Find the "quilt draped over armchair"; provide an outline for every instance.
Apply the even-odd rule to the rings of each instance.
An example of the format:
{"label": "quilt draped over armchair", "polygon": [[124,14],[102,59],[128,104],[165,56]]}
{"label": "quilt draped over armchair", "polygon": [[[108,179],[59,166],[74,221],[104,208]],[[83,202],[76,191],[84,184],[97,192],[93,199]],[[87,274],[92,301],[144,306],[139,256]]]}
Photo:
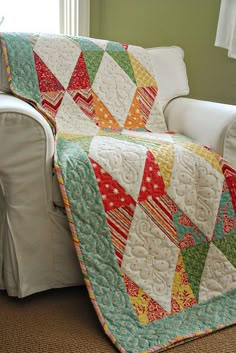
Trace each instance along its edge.
{"label": "quilt draped over armchair", "polygon": [[140,47],[109,41],[80,37],[40,34],[2,33],[1,40],[11,89],[14,94],[30,103],[42,113],[53,129],[55,136],[55,168],[61,189],[74,244],[90,297],[105,332],[121,352],[157,352],[190,339],[233,324],[235,319],[236,257],[235,251],[236,235],[236,172],[221,156],[181,135],[168,131],[158,99],[158,88],[147,51]]}

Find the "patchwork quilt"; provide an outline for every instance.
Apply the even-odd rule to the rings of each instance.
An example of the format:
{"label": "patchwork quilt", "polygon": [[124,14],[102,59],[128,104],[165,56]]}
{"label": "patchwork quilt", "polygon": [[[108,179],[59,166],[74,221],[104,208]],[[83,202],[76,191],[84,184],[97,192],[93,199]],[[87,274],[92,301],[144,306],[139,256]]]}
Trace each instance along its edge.
{"label": "patchwork quilt", "polygon": [[55,134],[55,166],[73,239],[90,297],[105,332],[120,351],[132,353],[159,352],[175,345],[233,324],[236,318],[236,250],[236,171],[217,154],[183,136],[167,131],[157,94],[158,88],[147,52],[143,48],[110,41],[79,37],[39,34],[3,33],[1,39],[11,89],[15,95],[33,104],[44,116],[50,124]]}

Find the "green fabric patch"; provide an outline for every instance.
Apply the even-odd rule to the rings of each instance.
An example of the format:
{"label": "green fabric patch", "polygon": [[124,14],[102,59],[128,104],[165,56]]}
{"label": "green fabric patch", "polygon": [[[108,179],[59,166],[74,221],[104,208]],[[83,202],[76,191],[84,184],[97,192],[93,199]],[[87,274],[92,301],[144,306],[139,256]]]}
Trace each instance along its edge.
{"label": "green fabric patch", "polygon": [[214,234],[214,240],[219,239],[221,239],[227,236],[232,235],[236,233],[236,229],[235,212],[232,205],[231,196],[229,190],[227,189],[226,191],[222,193],[220,203],[218,214],[218,217],[215,225]]}
{"label": "green fabric patch", "polygon": [[124,52],[126,51],[124,47],[120,43],[112,41],[110,41],[107,46],[106,49],[107,52]]}
{"label": "green fabric patch", "polygon": [[91,87],[93,83],[98,70],[104,54],[104,51],[84,51],[83,53],[86,66],[90,81]]}
{"label": "green fabric patch", "polygon": [[69,146],[69,140],[72,146],[73,145],[77,145],[81,147],[83,151],[84,151],[88,154],[91,143],[93,139],[93,136],[80,136],[76,135],[68,137],[65,138],[62,134],[61,136],[60,133],[58,133],[57,138],[57,142],[60,142],[59,147],[60,148],[63,143]]}
{"label": "green fabric patch", "polygon": [[88,155],[90,147],[90,146],[93,139],[93,136],[83,136],[85,137],[80,137],[77,142],[77,143]]}
{"label": "green fabric patch", "polygon": [[[35,101],[42,106],[42,102],[41,101],[37,75],[35,65],[33,49],[34,45],[33,41],[29,35],[23,35],[19,33],[3,33],[0,38],[5,41],[8,55],[8,59],[11,64],[10,69],[11,79],[10,83],[14,91],[18,96],[25,97],[33,101]],[[25,69],[27,66],[27,70]]]}
{"label": "green fabric patch", "polygon": [[216,247],[221,251],[234,267],[236,267],[236,233],[229,235],[228,236],[221,239],[214,239],[213,242]]}
{"label": "green fabric patch", "polygon": [[207,242],[208,243],[204,243],[190,247],[185,248],[180,250],[182,251],[181,252],[185,266],[185,269],[187,273],[190,284],[196,299],[198,300],[199,296],[199,287],[201,278],[208,252],[209,248],[209,243]]}
{"label": "green fabric patch", "polygon": [[104,52],[104,51],[101,47],[97,45],[92,41],[86,38],[82,37],[71,37],[74,41],[79,43],[82,51],[93,51]]}
{"label": "green fabric patch", "polygon": [[203,232],[202,232],[194,225],[185,225],[181,220],[184,214],[183,213],[180,209],[176,213],[172,214],[174,225],[177,231],[178,236],[178,240],[181,241],[187,233],[190,233],[196,245],[199,244],[208,242],[207,241],[207,240]]}
{"label": "green fabric patch", "polygon": [[130,78],[136,85],[136,81],[133,69],[128,53],[125,50],[124,52],[110,51],[107,50],[107,52],[116,62],[122,69]]}

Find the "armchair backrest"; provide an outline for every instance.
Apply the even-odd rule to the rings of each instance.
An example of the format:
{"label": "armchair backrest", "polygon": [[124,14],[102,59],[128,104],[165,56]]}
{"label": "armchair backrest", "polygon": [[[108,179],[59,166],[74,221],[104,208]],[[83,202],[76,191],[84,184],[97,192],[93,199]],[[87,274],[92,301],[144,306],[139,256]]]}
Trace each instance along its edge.
{"label": "armchair backrest", "polygon": [[[164,47],[149,48],[147,49],[150,55],[153,66],[155,71],[159,89],[159,100],[163,108],[163,110],[170,100],[179,96],[184,96],[189,94],[189,88],[185,62],[184,61],[184,51],[180,47],[174,46]],[[8,93],[10,92],[10,88],[7,79],[5,64],[0,45],[0,91]]]}
{"label": "armchair backrest", "polygon": [[184,52],[182,48],[175,46],[171,46],[167,47],[159,47],[146,49],[149,51],[156,76],[157,81],[159,90],[158,92],[159,100],[163,108],[164,109],[168,102],[174,98],[181,96],[189,95],[189,87],[187,74],[186,67],[184,60]]}

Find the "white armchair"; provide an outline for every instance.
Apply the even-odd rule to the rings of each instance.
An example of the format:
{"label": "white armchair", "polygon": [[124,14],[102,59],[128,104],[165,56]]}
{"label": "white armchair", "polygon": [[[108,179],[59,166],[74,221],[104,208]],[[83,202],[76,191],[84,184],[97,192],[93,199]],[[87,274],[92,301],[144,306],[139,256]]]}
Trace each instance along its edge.
{"label": "white armchair", "polygon": [[[50,127],[40,113],[25,102],[11,95],[6,76],[5,66],[0,54],[0,91],[5,92],[0,95],[0,288],[7,290],[9,295],[23,297],[33,293],[51,288],[83,284],[82,277],[71,238],[59,189],[53,170],[54,139]],[[149,50],[159,85],[159,94],[167,124],[169,130],[178,132],[214,149],[232,164],[236,169],[236,106],[202,101],[182,97],[189,94],[188,83],[185,64],[183,58],[183,49],[176,47],[150,48]]]}
{"label": "white armchair", "polygon": [[236,106],[187,98],[179,98],[171,101],[167,106],[165,110],[165,117],[169,130],[175,131],[211,148],[228,160],[235,169],[236,167]]}
{"label": "white armchair", "polygon": [[184,53],[182,49],[177,47],[164,47],[162,48],[151,48],[149,49],[160,88],[159,93],[163,107],[166,121],[169,130],[177,132],[186,136],[198,142],[211,148],[224,157],[236,169],[236,105],[231,105],[206,101],[182,97],[189,94],[189,89],[186,68],[184,62]]}

